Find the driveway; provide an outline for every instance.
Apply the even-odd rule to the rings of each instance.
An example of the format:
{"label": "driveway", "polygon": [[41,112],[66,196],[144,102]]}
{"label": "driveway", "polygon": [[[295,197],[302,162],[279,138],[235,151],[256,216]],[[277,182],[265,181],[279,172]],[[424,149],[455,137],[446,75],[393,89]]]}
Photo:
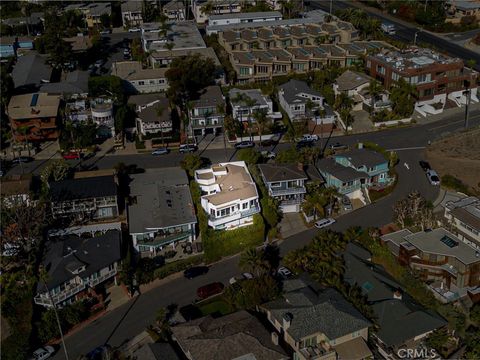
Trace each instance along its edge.
{"label": "driveway", "polygon": [[352,111],[352,114],[354,118],[354,121],[352,125],[353,131],[353,132],[358,133],[366,132],[371,131],[375,128],[374,127],[371,120],[370,119],[370,115],[367,111],[363,110],[358,110],[360,111]]}

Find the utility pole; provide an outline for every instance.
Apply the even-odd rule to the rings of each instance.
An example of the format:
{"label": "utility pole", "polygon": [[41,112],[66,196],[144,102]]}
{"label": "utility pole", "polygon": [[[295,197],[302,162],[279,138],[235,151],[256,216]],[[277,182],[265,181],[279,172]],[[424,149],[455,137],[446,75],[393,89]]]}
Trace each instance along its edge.
{"label": "utility pole", "polygon": [[465,129],[468,129],[469,111],[469,107],[471,99],[471,92],[470,85],[470,81],[466,80],[464,82],[466,89],[464,93],[467,97],[466,105],[465,110],[465,121],[464,125]]}
{"label": "utility pole", "polygon": [[413,45],[416,46],[417,37],[419,33],[421,30],[422,29],[418,30],[417,30],[414,35],[414,38]]}
{"label": "utility pole", "polygon": [[331,16],[332,14],[333,0],[330,0],[330,11],[329,12]]}

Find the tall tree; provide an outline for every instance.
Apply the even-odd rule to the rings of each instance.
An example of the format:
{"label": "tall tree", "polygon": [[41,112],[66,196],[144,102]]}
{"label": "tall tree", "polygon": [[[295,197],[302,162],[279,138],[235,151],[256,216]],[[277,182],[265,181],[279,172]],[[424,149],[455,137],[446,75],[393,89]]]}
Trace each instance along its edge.
{"label": "tall tree", "polygon": [[253,118],[255,119],[259,135],[260,145],[262,148],[262,135],[265,130],[268,126],[270,121],[269,117],[267,115],[267,110],[265,109],[255,109],[253,113]]}

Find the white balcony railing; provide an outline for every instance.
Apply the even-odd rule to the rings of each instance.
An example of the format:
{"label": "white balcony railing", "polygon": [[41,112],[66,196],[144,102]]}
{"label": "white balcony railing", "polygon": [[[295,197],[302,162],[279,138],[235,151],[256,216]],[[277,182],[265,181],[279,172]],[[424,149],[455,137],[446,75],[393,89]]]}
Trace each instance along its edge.
{"label": "white balcony railing", "polygon": [[292,187],[285,189],[280,189],[270,188],[270,191],[273,197],[274,196],[286,195],[295,194],[299,194],[306,193],[306,189],[304,186],[301,186],[297,187]]}
{"label": "white balcony railing", "polygon": [[88,285],[92,287],[93,287],[112,277],[116,275],[117,271],[116,269],[112,269],[106,273],[94,279],[90,279],[88,282]]}

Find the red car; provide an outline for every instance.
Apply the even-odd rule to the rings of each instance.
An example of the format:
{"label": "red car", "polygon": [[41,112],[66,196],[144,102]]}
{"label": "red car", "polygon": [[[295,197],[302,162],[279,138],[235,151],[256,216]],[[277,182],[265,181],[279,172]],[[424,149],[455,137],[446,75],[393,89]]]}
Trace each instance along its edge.
{"label": "red car", "polygon": [[197,289],[197,296],[201,299],[205,299],[214,295],[218,294],[222,292],[224,288],[223,284],[219,282],[214,282],[201,287]]}
{"label": "red car", "polygon": [[67,153],[63,154],[63,159],[68,160],[77,160],[81,158],[81,154],[80,153],[76,153],[70,152],[72,153]]}

